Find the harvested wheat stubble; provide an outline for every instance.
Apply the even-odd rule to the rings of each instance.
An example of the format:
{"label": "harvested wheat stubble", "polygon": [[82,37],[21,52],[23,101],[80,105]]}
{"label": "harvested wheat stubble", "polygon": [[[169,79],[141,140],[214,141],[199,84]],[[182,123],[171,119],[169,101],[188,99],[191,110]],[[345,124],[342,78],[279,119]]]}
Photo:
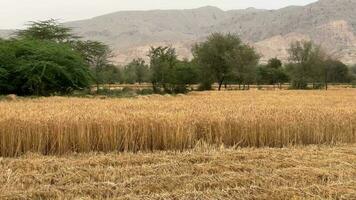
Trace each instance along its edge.
{"label": "harvested wheat stubble", "polygon": [[30,100],[21,100],[12,102],[4,101],[0,102],[0,156],[17,156],[27,152],[36,152],[48,155],[57,155],[69,152],[114,151],[128,151],[132,152],[158,150],[184,150],[194,147],[199,140],[212,144],[223,144],[227,146],[256,147],[280,147],[294,145],[348,143],[356,143],[356,90],[350,89],[327,91],[283,91],[211,92],[193,93],[189,95],[176,97],[153,96],[146,99],[88,99],[55,97]]}
{"label": "harvested wheat stubble", "polygon": [[343,199],[356,199],[356,145],[343,145],[341,146],[315,146],[274,149],[263,148],[253,149],[249,148],[235,149],[215,148],[204,146],[181,153],[167,151],[150,153],[92,154],[74,154],[58,157],[41,156],[37,154],[28,154],[19,158],[0,158],[0,199],[4,200],[55,199],[202,199]]}

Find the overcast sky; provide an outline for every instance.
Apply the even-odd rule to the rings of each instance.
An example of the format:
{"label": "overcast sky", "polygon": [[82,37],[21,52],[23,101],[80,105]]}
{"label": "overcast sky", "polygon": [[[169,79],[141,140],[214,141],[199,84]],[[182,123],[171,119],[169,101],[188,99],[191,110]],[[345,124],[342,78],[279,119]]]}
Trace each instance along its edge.
{"label": "overcast sky", "polygon": [[0,0],[0,29],[6,29],[21,28],[28,21],[48,19],[51,18],[60,19],[64,21],[69,21],[89,18],[117,11],[126,10],[140,10],[163,9],[184,9],[195,8],[209,5],[218,7],[224,10],[237,9],[241,9],[251,7],[269,9],[276,9],[292,5],[305,5],[316,1],[318,0]]}

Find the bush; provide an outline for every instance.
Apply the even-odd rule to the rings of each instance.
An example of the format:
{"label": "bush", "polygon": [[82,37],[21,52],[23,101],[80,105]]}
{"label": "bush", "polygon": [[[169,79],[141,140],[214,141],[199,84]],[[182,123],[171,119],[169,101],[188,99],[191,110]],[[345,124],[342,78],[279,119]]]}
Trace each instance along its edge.
{"label": "bush", "polygon": [[198,91],[212,90],[212,84],[207,82],[202,82],[204,83],[199,84]]}
{"label": "bush", "polygon": [[174,92],[176,94],[182,94],[180,93],[184,94],[188,92],[188,90],[186,86],[187,85],[177,85],[176,87],[175,85]]}
{"label": "bush", "polygon": [[293,80],[292,82],[291,89],[307,89],[308,87],[308,83],[306,81],[302,80]]}
{"label": "bush", "polygon": [[149,95],[154,94],[154,93],[153,89],[140,89],[142,90],[138,90],[137,93],[137,94],[142,95]]}

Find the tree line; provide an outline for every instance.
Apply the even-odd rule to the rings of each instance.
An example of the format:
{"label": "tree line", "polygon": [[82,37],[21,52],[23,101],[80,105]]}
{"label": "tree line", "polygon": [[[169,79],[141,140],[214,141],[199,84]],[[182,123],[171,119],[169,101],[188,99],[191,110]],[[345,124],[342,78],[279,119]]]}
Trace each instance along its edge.
{"label": "tree line", "polygon": [[136,60],[124,67],[121,73],[123,77],[120,82],[127,83],[131,83],[152,82],[155,91],[176,92],[183,92],[187,90],[187,86],[194,84],[199,84],[199,90],[211,90],[213,84],[217,83],[219,90],[231,84],[237,84],[241,90],[249,89],[249,85],[275,85],[281,89],[282,84],[289,83],[291,89],[319,89],[323,88],[327,89],[330,83],[355,83],[356,77],[356,66],[348,66],[324,52],[322,48],[310,41],[298,41],[291,44],[288,50],[289,56],[288,62],[284,64],[277,58],[270,59],[267,64],[259,64],[260,56],[253,47],[243,43],[237,35],[231,34],[214,33],[208,37],[206,41],[194,45],[192,49],[193,58],[191,61],[187,60],[182,61],[178,59],[174,48],[168,47],[163,47],[151,48],[148,55],[151,61],[147,66],[142,59]]}
{"label": "tree line", "polygon": [[27,29],[19,31],[10,39],[0,39],[0,94],[37,95],[69,94],[76,90],[89,89],[95,84],[98,92],[100,89],[100,85],[114,83],[151,83],[153,91],[157,93],[178,93],[187,92],[189,85],[199,84],[199,90],[211,90],[213,84],[218,83],[218,90],[231,84],[239,84],[241,89],[249,89],[250,84],[271,84],[280,86],[285,83],[290,83],[293,89],[307,89],[310,84],[313,89],[328,88],[328,83],[350,83],[356,80],[356,66],[348,67],[340,61],[329,56],[318,46],[310,42],[296,42],[291,45],[289,51],[289,62],[283,65],[281,61],[277,58],[270,59],[266,65],[259,64],[260,56],[253,47],[243,43],[237,35],[231,34],[214,33],[208,37],[206,41],[194,45],[192,49],[193,60],[179,60],[175,48],[162,46],[150,49],[148,53],[149,64],[142,58],[135,59],[124,67],[114,65],[111,59],[114,55],[109,46],[97,41],[85,40],[72,33],[71,29],[63,26],[55,20],[31,22]]}

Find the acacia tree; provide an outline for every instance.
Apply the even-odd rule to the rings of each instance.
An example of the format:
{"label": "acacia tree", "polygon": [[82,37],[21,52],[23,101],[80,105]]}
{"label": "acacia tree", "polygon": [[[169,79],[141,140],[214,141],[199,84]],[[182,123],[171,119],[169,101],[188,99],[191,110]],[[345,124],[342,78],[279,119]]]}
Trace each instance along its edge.
{"label": "acacia tree", "polygon": [[103,81],[101,75],[104,68],[111,63],[110,58],[114,57],[113,56],[112,51],[108,46],[103,43],[96,41],[86,40],[88,41],[77,41],[73,44],[75,49],[80,52],[82,56],[90,67],[94,70],[97,89],[98,94],[99,93],[100,87],[100,83],[104,82]]}
{"label": "acacia tree", "polygon": [[61,44],[50,41],[19,39],[21,40],[13,39],[12,40],[6,41],[4,45],[0,44],[0,76],[5,77],[0,82],[1,93],[11,93],[21,95],[49,95],[55,93],[69,93],[74,90],[86,88],[90,86],[91,82],[91,75],[88,67],[78,52],[74,51],[70,45],[66,44]]}
{"label": "acacia tree", "polygon": [[208,37],[207,41],[197,44],[193,47],[192,51],[194,58],[201,68],[201,72],[203,72],[202,83],[206,85],[206,88],[209,88],[214,81],[218,82],[219,86],[219,90],[221,90],[222,85],[231,79],[235,78],[239,79],[240,78],[242,82],[247,82],[248,75],[251,75],[247,67],[256,64],[259,58],[252,47],[244,44],[237,35],[231,34],[214,33]]}
{"label": "acacia tree", "polygon": [[11,45],[10,41],[2,40],[1,38],[0,43],[0,94],[4,94],[8,91],[10,91],[13,86],[10,80],[9,81],[10,75],[10,70],[15,68],[16,66],[16,62],[15,64],[16,58],[14,52],[15,50],[13,45]]}
{"label": "acacia tree", "polygon": [[58,43],[71,42],[77,40],[79,37],[71,33],[72,29],[64,26],[54,19],[49,19],[51,20],[38,21],[34,21],[29,23],[27,29],[21,30],[16,33],[17,37],[20,38],[34,39],[41,40],[48,40],[53,41]]}
{"label": "acacia tree", "polygon": [[29,27],[24,30],[18,31],[16,37],[12,39],[1,41],[0,50],[0,77],[1,75],[0,85],[2,93],[13,93],[21,95],[48,95],[52,93],[67,93],[73,90],[89,87],[92,77],[88,67],[79,53],[73,49],[71,42],[79,38],[72,34],[70,28],[66,28],[55,20],[51,19],[46,21],[30,22]]}
{"label": "acacia tree", "polygon": [[81,41],[77,39],[81,38],[72,33],[72,29],[60,24],[57,20],[52,19],[48,20],[35,22],[30,22],[27,29],[18,31],[16,36],[21,39],[38,40],[52,41],[58,43],[64,43],[72,46],[72,48],[79,52],[82,57],[91,68],[94,71],[97,88],[98,93],[99,91],[99,85],[103,80],[103,69],[105,69],[105,66],[110,64],[110,59],[112,56],[112,52],[110,48],[106,45],[100,42],[87,40],[88,41]]}

